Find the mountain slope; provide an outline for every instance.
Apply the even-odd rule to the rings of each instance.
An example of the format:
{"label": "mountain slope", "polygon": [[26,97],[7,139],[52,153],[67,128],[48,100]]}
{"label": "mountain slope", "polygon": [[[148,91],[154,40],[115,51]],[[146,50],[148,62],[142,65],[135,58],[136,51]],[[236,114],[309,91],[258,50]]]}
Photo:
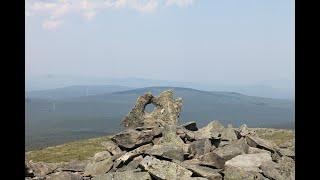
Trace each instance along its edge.
{"label": "mountain slope", "polygon": [[29,98],[39,98],[56,99],[60,99],[76,97],[101,94],[128,90],[133,88],[125,86],[109,85],[90,85],[86,86],[82,85],[80,86],[70,86],[62,88],[50,89],[46,90],[30,91],[26,92],[26,96]]}
{"label": "mountain slope", "polygon": [[[120,130],[120,121],[130,110],[133,106],[138,96],[142,95],[149,91],[157,96],[162,90],[173,89],[175,97],[182,97],[183,101],[183,106],[181,114],[181,122],[191,121],[193,120],[197,121],[199,127],[204,125],[213,120],[218,120],[224,124],[231,123],[236,126],[245,123],[252,127],[257,127],[285,123],[294,123],[294,101],[277,99],[264,98],[248,96],[232,92],[210,92],[187,88],[171,87],[150,87],[125,91],[102,94],[84,97],[79,97],[55,100],[46,100],[30,98],[26,102],[26,143],[28,147],[40,147],[57,144],[75,139],[79,139],[85,137],[92,137],[100,135],[104,133],[113,133]],[[152,105],[148,105],[146,110],[151,111]]]}

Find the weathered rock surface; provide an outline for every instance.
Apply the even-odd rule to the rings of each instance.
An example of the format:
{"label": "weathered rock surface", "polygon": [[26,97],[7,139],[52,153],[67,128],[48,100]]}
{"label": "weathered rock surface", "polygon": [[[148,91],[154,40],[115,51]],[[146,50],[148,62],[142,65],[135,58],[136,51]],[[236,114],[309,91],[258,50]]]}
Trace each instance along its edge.
{"label": "weathered rock surface", "polygon": [[268,141],[267,141],[255,136],[246,136],[246,140],[249,146],[258,148],[267,150],[273,153],[275,150],[275,145],[272,143]]}
{"label": "weathered rock surface", "polygon": [[192,173],[191,171],[175,163],[163,160],[161,160],[154,158],[150,156],[146,156],[141,162],[140,165],[153,176],[154,176],[159,179],[177,179],[187,177],[191,177]]}
{"label": "weathered rock surface", "polygon": [[215,121],[210,122],[208,125],[202,128],[197,131],[196,130],[195,137],[197,139],[205,139],[209,138],[209,139],[213,138],[220,139],[222,133],[224,129],[223,125],[218,121],[215,120]]}
{"label": "weathered rock surface", "polygon": [[248,154],[248,151],[249,147],[246,143],[244,139],[243,138],[231,144],[221,147],[218,148],[213,151],[216,154],[222,158],[226,161],[231,159],[236,156],[243,154]]}
{"label": "weathered rock surface", "polygon": [[119,148],[117,144],[112,141],[105,141],[100,144],[105,147],[107,151],[108,151],[113,155],[119,154],[122,153],[121,149]]}
{"label": "weathered rock surface", "polygon": [[[160,125],[164,123],[169,124],[177,124],[181,109],[182,105],[182,98],[177,99],[173,99],[173,93],[170,89],[161,93],[158,97],[154,97],[151,93],[147,93],[144,95],[139,97],[135,105],[128,115],[123,119],[122,124],[127,128],[133,128],[146,125],[146,126],[151,125]],[[148,104],[153,104],[156,108],[150,113],[145,112],[145,109]]]}
{"label": "weathered rock surface", "polygon": [[239,168],[245,171],[258,172],[260,172],[259,166],[260,167],[262,163],[270,161],[272,161],[270,154],[266,153],[258,153],[256,154],[247,154],[239,155],[233,158],[225,163],[225,167],[232,167]]}
{"label": "weathered rock surface", "polygon": [[152,179],[149,173],[147,172],[128,171],[127,171],[122,171],[124,172],[112,172],[105,174],[97,176],[91,179],[94,180],[150,180]]}
{"label": "weathered rock surface", "polygon": [[216,148],[211,144],[211,143],[210,139],[201,139],[197,141],[195,141],[190,143],[190,145],[188,149],[188,151],[192,157],[198,157],[207,153],[208,153],[214,149]]}
{"label": "weathered rock surface", "polygon": [[57,172],[52,174],[51,174],[47,177],[46,178],[46,179],[51,180],[81,180],[83,179],[81,174],[74,173],[68,172]]}
{"label": "weathered rock surface", "polygon": [[86,166],[84,174],[90,176],[95,176],[107,173],[112,167],[113,165],[113,159],[111,157],[104,160],[97,162],[91,162]]}
{"label": "weathered rock surface", "polygon": [[225,169],[224,174],[224,179],[227,180],[266,180],[260,173],[253,171],[247,171],[241,168],[235,167],[230,166],[232,167],[227,166]]}

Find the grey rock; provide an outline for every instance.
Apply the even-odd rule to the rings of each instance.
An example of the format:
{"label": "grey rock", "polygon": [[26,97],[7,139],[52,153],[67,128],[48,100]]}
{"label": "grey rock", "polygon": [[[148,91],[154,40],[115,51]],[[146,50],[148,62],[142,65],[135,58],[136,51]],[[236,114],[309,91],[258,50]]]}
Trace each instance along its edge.
{"label": "grey rock", "polygon": [[191,155],[191,156],[196,157],[200,157],[198,156],[203,155],[210,152],[210,151],[214,149],[214,146],[212,146],[210,139],[201,139],[190,143],[189,149],[188,150]]}
{"label": "grey rock", "polygon": [[259,166],[260,167],[262,163],[270,161],[272,161],[270,154],[266,153],[258,153],[256,154],[247,154],[239,155],[225,162],[225,167],[233,167],[240,168],[245,171],[258,172],[260,172]]}
{"label": "grey rock", "polygon": [[294,159],[295,157],[295,152],[289,149],[279,148],[276,149],[276,150],[279,155],[282,156],[287,156]]}
{"label": "grey rock", "polygon": [[163,160],[161,160],[154,158],[150,156],[146,156],[141,162],[140,165],[153,176],[159,179],[176,179],[188,177],[191,177],[192,173],[191,171],[175,163]]}
{"label": "grey rock", "polygon": [[170,159],[175,159],[181,161],[185,160],[184,159],[184,151],[183,147],[179,146],[175,146],[172,144],[161,144],[159,145],[154,145],[150,150],[146,151],[146,154],[152,155],[159,156]]}
{"label": "grey rock", "polygon": [[102,161],[103,160],[111,157],[111,153],[110,155],[109,151],[101,151],[103,152],[99,152],[94,155],[93,159],[95,162]]}
{"label": "grey rock", "polygon": [[71,161],[61,167],[61,171],[69,171],[78,172],[82,172],[86,169],[85,168],[89,162],[89,160],[81,160],[83,161],[75,160],[71,160]]}
{"label": "grey rock", "polygon": [[202,166],[186,162],[181,162],[183,163],[179,164],[187,169],[188,169],[194,173],[193,175],[204,177],[211,180],[220,180],[222,179],[222,175],[218,172],[221,172],[221,169],[214,169],[204,166]]}
{"label": "grey rock", "polygon": [[232,127],[228,127],[224,129],[223,130],[221,134],[221,140],[233,141],[238,139],[235,131]]}
{"label": "grey rock", "polygon": [[46,177],[46,179],[51,180],[82,180],[82,176],[80,174],[68,172],[55,172],[57,173],[50,174],[50,175]]}
{"label": "grey rock", "polygon": [[143,156],[141,155],[136,157],[126,165],[116,170],[117,172],[124,171],[134,170],[137,169],[140,163],[143,159]]}
{"label": "grey rock", "polygon": [[[126,117],[123,119],[122,124],[127,128],[133,128],[146,125],[147,126],[159,125],[170,124],[178,124],[178,119],[180,115],[182,104],[182,98],[177,99],[173,99],[173,93],[171,90],[167,90],[160,93],[158,97],[154,97],[151,93],[147,93],[144,95],[139,97],[135,105]],[[145,112],[145,109],[148,104],[152,104],[155,106],[154,110],[150,113]]]}
{"label": "grey rock", "polygon": [[155,129],[150,130],[138,131],[133,129],[129,129],[117,134],[112,137],[112,141],[113,141],[121,147],[124,148],[128,149],[132,149],[148,143],[152,142],[153,138],[161,133],[159,130]]}
{"label": "grey rock", "polygon": [[49,163],[39,162],[35,163],[31,161],[30,160],[29,165],[30,169],[32,169],[33,174],[38,177],[44,177],[48,174],[51,173],[58,168],[58,165],[55,163]]}
{"label": "grey rock", "polygon": [[131,160],[135,157],[136,157],[144,153],[152,147],[152,144],[146,144],[126,153],[119,157],[120,158],[115,159],[113,167],[113,169],[117,168],[120,165],[126,163]]}
{"label": "grey rock", "polygon": [[247,171],[241,168],[235,167],[226,167],[224,173],[224,180],[265,180],[265,179],[260,173],[253,171]]}
{"label": "grey rock", "polygon": [[207,153],[203,155],[202,155],[198,158],[196,158],[200,161],[199,164],[202,165],[211,166],[217,168],[223,168],[225,163],[225,159],[221,157],[214,152],[211,152]]}
{"label": "grey rock", "polygon": [[243,154],[247,154],[248,152],[249,147],[246,143],[244,139],[243,138],[230,144],[222,147],[220,147],[214,150],[213,152],[222,158],[226,161],[231,159],[236,156]]}
{"label": "grey rock", "polygon": [[122,171],[124,172],[112,172],[105,174],[97,176],[91,179],[94,180],[150,180],[152,179],[149,173],[147,172],[128,171],[127,171]]}
{"label": "grey rock", "polygon": [[113,155],[119,154],[122,153],[121,149],[119,148],[117,144],[112,141],[105,141],[101,143],[102,146],[106,148],[107,152],[108,151]]}
{"label": "grey rock", "polygon": [[246,140],[249,146],[253,147],[267,150],[273,153],[274,151],[275,153],[275,149],[276,145],[268,141],[255,136],[252,136],[248,135],[247,137],[246,135]]}
{"label": "grey rock", "polygon": [[88,164],[85,169],[84,174],[88,176],[95,176],[107,173],[112,167],[113,165],[113,161],[112,157],[111,157],[104,160],[97,162],[92,162],[88,163]]}
{"label": "grey rock", "polygon": [[221,135],[224,129],[223,125],[218,121],[215,120],[211,122],[206,126],[202,128],[195,132],[195,138],[198,139],[204,139],[209,138],[209,139],[213,138],[220,139],[221,137]]}

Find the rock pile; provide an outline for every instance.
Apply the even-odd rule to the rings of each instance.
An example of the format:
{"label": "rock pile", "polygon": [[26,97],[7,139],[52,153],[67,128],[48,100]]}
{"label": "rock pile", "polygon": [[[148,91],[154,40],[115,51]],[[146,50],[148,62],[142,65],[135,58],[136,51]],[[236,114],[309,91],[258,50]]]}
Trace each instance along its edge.
{"label": "rock pile", "polygon": [[[86,161],[73,161],[67,164],[63,165],[40,163],[26,162],[26,179],[55,179],[76,180],[81,179],[104,180],[142,180],[161,179],[174,180],[178,179],[185,180],[203,180],[207,179],[212,180],[236,180],[240,179],[247,180],[255,179],[268,180],[286,180],[295,178],[295,157],[294,152],[286,148],[279,148],[274,144],[256,136],[253,130],[244,125],[239,128],[234,128],[230,125],[225,127],[217,121],[213,121],[199,130],[195,122],[190,122],[179,126],[178,122],[182,104],[182,99],[173,99],[173,95],[172,91],[164,91],[156,98],[150,92],[139,97],[134,107],[124,119],[121,124],[127,129],[111,137],[112,141],[108,141],[101,143],[105,147],[105,151],[97,153],[90,159]],[[156,108],[150,113],[144,112],[147,104],[153,104]]]}

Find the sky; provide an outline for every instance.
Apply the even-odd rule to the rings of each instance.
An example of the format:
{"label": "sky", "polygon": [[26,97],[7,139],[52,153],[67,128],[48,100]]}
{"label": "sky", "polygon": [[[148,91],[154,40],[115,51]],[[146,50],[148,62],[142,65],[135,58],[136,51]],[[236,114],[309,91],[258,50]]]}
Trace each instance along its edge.
{"label": "sky", "polygon": [[176,81],[221,83],[234,84],[247,84],[266,81],[284,79],[294,83],[294,34],[294,1],[288,0],[155,0],[26,0],[25,15],[25,50],[26,74],[27,78],[49,74],[58,74],[120,78],[133,77]]}

